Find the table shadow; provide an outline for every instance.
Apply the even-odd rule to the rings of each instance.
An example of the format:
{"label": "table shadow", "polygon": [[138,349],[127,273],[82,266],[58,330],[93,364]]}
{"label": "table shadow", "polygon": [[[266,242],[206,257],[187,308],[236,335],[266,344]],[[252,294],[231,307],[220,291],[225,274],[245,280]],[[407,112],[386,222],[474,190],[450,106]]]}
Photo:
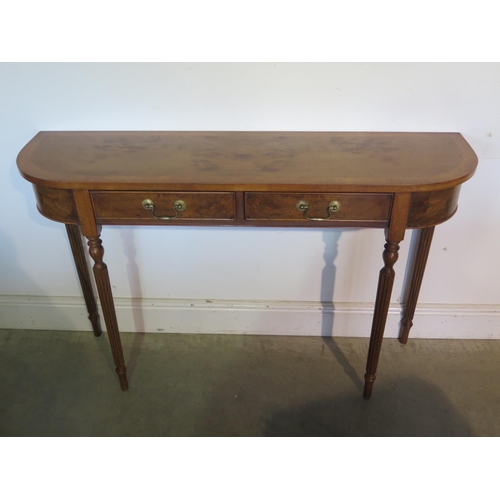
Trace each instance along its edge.
{"label": "table shadow", "polygon": [[137,365],[141,349],[145,336],[145,329],[144,314],[142,308],[142,290],[141,279],[139,269],[137,262],[138,257],[136,248],[134,228],[122,227],[119,231],[123,244],[124,254],[127,260],[126,267],[131,293],[131,302],[135,333],[129,357],[126,361],[127,371],[129,382],[132,380],[133,374]]}
{"label": "table shadow", "polygon": [[351,231],[357,231],[360,229],[349,229],[331,229],[323,231],[324,252],[323,257],[325,264],[322,271],[321,284],[322,321],[321,330],[322,340],[332,353],[339,364],[343,367],[345,374],[349,377],[360,393],[362,393],[364,388],[364,384],[333,337],[335,314],[335,305],[333,301],[334,290],[336,275],[336,270],[335,261],[338,255],[338,244],[341,236],[344,232]]}
{"label": "table shadow", "polygon": [[380,384],[375,387],[371,400],[364,400],[357,391],[343,395],[277,411],[265,423],[263,436],[337,436],[473,436],[474,432],[468,422],[454,407],[447,396],[435,385],[416,377],[399,378],[396,384]]}

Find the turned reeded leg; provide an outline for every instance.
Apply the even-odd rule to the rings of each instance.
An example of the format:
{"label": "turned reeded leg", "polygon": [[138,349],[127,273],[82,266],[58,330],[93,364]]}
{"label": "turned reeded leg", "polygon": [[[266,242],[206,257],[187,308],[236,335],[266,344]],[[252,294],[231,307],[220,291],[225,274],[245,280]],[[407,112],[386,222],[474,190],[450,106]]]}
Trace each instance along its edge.
{"label": "turned reeded leg", "polygon": [[407,343],[410,330],[413,324],[413,320],[428,256],[431,244],[435,226],[413,230],[410,253],[408,261],[403,293],[402,296],[402,304],[403,312],[400,324],[399,341],[403,344]]}
{"label": "turned reeded leg", "polygon": [[102,333],[96,301],[93,293],[88,266],[85,256],[85,252],[79,226],[71,224],[65,224],[72,252],[78,275],[89,316],[88,317],[91,322],[94,333],[97,338]]}
{"label": "turned reeded leg", "polygon": [[387,240],[383,254],[384,266],[380,271],[373,319],[365,377],[364,398],[368,400],[371,396],[373,385],[376,378],[376,373],[383,337],[391,296],[395,274],[393,267],[398,258],[399,242],[392,242]]}
{"label": "turned reeded leg", "polygon": [[102,309],[108,335],[114,361],[122,390],[125,391],[128,389],[128,383],[126,375],[126,369],[114,306],[112,292],[107,267],[103,260],[104,251],[101,240],[98,236],[88,238],[89,253],[95,263],[93,269]]}

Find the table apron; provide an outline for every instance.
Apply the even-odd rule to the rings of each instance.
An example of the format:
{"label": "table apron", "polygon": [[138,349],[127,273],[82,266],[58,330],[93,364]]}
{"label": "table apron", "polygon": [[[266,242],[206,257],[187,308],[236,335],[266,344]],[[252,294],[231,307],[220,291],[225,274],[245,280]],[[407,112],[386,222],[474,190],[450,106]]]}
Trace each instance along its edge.
{"label": "table apron", "polygon": [[[195,218],[191,219],[157,220],[150,218],[119,217],[115,215],[111,218],[105,215],[100,217],[94,212],[94,216],[97,223],[105,225],[207,226],[290,227],[302,228],[343,227],[363,227],[386,228],[391,215],[388,213],[387,219],[383,216],[378,215],[380,220],[362,220],[351,218],[348,213],[342,220],[314,221],[299,218],[301,214],[285,219],[273,219],[271,214],[269,219],[254,220],[249,218],[245,202],[249,195],[255,195],[255,192],[224,192],[224,200],[230,198],[229,203],[223,203],[219,211],[224,209],[223,217],[232,217],[225,219],[211,219]],[[425,192],[416,192],[411,194],[411,200],[407,224],[407,228],[419,228],[433,226],[444,222],[454,215],[457,209],[460,190],[460,185],[449,189]],[[49,188],[38,185],[33,185],[39,212],[46,217],[55,221],[70,224],[77,224],[81,223],[74,199],[74,194],[72,190]],[[361,201],[373,195],[378,200],[383,200],[387,197],[393,197],[395,193],[375,194],[343,193],[342,196],[354,198],[360,196]],[[297,197],[304,193],[293,193],[293,201]],[[279,193],[283,196],[292,196],[292,194],[283,194]],[[233,205],[232,196],[236,197]]]}

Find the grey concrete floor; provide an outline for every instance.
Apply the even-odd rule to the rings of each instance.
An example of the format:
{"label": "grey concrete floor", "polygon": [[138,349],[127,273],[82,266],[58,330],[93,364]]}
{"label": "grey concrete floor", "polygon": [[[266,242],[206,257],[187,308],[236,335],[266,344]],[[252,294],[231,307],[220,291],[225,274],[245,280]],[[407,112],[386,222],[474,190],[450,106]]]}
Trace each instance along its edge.
{"label": "grey concrete floor", "polygon": [[500,341],[410,340],[406,347],[391,339],[384,340],[373,396],[368,402],[361,397],[368,339],[303,337],[155,334],[122,334],[130,385],[128,393],[120,391],[106,336],[96,338],[90,332],[69,332],[0,330],[0,435],[7,436],[500,436]]}

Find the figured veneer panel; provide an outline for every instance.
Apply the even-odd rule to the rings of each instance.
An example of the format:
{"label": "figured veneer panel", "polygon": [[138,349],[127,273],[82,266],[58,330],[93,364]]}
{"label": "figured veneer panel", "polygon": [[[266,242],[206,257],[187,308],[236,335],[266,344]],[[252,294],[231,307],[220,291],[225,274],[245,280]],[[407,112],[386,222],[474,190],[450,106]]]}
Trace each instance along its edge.
{"label": "figured veneer panel", "polygon": [[177,192],[148,192],[139,191],[135,192],[91,192],[96,219],[111,220],[116,219],[155,220],[149,211],[143,208],[142,203],[144,199],[151,199],[154,203],[156,216],[175,216],[173,208],[174,204],[178,199],[184,201],[187,209],[178,212],[177,220],[181,219],[212,220],[230,220],[235,219],[235,198],[234,193]]}
{"label": "figured veneer panel", "polygon": [[78,223],[78,218],[72,190],[68,190],[49,188],[38,185],[34,185],[34,189],[38,211],[44,216],[54,221],[68,223]]}
{"label": "figured veneer panel", "polygon": [[440,191],[428,192],[420,192],[412,194],[407,226],[411,228],[427,227],[441,223],[452,217],[457,209],[460,190],[460,185],[453,188]]}
{"label": "figured veneer panel", "polygon": [[299,211],[296,206],[299,199],[308,202],[309,208],[306,214],[310,217],[324,218],[328,216],[328,206],[331,201],[339,201],[340,209],[331,215],[330,221],[387,221],[389,217],[392,197],[390,194],[360,194],[338,193],[267,193],[251,192],[245,194],[245,216],[247,220],[278,220],[301,221],[305,220],[303,212]]}

